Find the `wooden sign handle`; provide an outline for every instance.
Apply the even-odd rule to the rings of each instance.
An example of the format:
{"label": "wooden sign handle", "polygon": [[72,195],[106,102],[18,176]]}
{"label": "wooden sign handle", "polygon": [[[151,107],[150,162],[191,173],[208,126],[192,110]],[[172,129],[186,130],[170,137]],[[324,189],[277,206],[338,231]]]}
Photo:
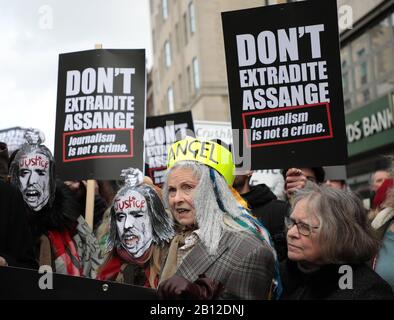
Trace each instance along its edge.
{"label": "wooden sign handle", "polygon": [[[94,211],[94,205],[95,185],[95,180],[89,179],[91,180],[87,180],[86,190],[86,200],[85,215],[85,219],[87,223],[92,229],[93,231]],[[95,44],[95,49],[102,49],[102,44]]]}
{"label": "wooden sign handle", "polygon": [[85,219],[87,223],[92,229],[93,230],[94,207],[95,184],[95,180],[87,180],[86,191],[87,189],[86,196]]}
{"label": "wooden sign handle", "polygon": [[[87,180],[86,191],[87,189],[86,196],[85,219],[87,223],[92,229],[93,231],[94,211],[94,205],[95,185],[95,180],[89,179],[91,180]],[[95,49],[102,49],[102,44],[95,44]]]}

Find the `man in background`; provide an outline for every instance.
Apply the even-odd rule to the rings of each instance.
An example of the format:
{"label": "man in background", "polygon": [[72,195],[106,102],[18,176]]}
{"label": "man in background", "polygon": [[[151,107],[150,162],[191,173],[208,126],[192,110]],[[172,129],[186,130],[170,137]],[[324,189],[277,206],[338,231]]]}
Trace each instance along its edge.
{"label": "man in background", "polygon": [[325,184],[330,187],[333,188],[343,190],[347,190],[348,187],[346,181],[347,177],[346,166],[342,165],[338,165],[340,166],[328,166],[324,167],[325,175]]}
{"label": "man in background", "polygon": [[375,193],[385,180],[390,178],[390,174],[389,171],[385,170],[381,169],[383,170],[378,170],[373,173],[371,177],[371,190]]}

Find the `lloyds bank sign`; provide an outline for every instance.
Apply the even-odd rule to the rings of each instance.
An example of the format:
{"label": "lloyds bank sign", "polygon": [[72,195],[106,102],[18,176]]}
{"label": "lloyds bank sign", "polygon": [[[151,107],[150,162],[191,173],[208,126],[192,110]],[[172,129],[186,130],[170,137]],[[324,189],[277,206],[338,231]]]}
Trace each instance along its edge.
{"label": "lloyds bank sign", "polygon": [[391,94],[382,97],[346,115],[346,129],[348,144],[348,150],[349,156],[352,156],[378,148],[388,144],[394,143],[394,106],[394,93],[389,93]]}

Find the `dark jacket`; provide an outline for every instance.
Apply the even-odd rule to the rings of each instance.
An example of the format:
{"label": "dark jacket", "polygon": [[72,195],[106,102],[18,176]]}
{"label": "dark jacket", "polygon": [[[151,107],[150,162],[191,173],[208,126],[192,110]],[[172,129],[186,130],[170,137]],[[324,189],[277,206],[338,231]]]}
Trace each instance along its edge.
{"label": "dark jacket", "polygon": [[265,227],[270,233],[280,261],[281,261],[287,257],[287,251],[286,232],[284,222],[284,217],[290,213],[290,207],[288,203],[277,199],[276,195],[264,184],[252,186],[250,191],[241,195],[247,202],[253,214]]}
{"label": "dark jacket", "polygon": [[287,259],[281,263],[281,276],[283,287],[283,294],[281,299],[286,300],[371,300],[394,299],[394,295],[389,285],[377,274],[365,264],[349,265],[352,269],[352,289],[340,289],[340,283],[349,284],[343,277],[351,276],[350,272],[343,271],[339,274],[339,269],[342,265],[325,265],[318,270],[310,273],[302,273],[298,267],[297,263]]}
{"label": "dark jacket", "polygon": [[42,234],[46,235],[48,232],[53,230],[62,231],[67,229],[72,230],[75,228],[78,217],[81,212],[81,205],[75,198],[72,192],[61,182],[58,181],[56,183],[55,199],[52,205],[46,204],[40,211],[36,212],[28,208],[27,207],[28,212],[29,222],[32,229],[34,239],[37,240]]}
{"label": "dark jacket", "polygon": [[8,161],[9,163],[8,149],[7,144],[3,142],[0,142],[0,178],[2,181],[6,181],[8,174]]}
{"label": "dark jacket", "polygon": [[52,203],[48,202],[42,209],[36,212],[30,209],[29,220],[35,242],[35,256],[38,261],[40,266],[45,265],[50,265],[58,273],[90,277],[95,277],[95,271],[102,262],[99,256],[99,250],[97,242],[89,227],[80,215],[80,204],[75,198],[70,190],[61,182],[56,185],[55,197]]}
{"label": "dark jacket", "polygon": [[58,181],[56,183],[55,198],[51,206],[48,202],[41,210],[36,212],[31,209],[25,203],[28,213],[28,219],[30,228],[31,228],[33,239],[34,256],[39,265],[51,265],[55,270],[55,260],[54,253],[48,238],[48,231],[57,231],[62,232],[67,230],[70,231],[70,237],[74,236],[78,217],[81,211],[79,202],[75,198],[71,191],[62,182]]}
{"label": "dark jacket", "polygon": [[37,264],[34,259],[33,247],[33,243],[30,229],[28,225],[27,216],[25,209],[23,197],[16,188],[0,180],[0,254],[7,262],[11,266],[31,268],[37,268]]}

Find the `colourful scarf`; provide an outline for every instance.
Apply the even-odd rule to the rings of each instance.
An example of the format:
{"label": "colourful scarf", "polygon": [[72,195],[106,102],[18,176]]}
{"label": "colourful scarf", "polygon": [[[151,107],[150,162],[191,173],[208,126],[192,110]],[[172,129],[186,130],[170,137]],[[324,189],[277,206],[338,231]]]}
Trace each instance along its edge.
{"label": "colourful scarf", "polygon": [[274,255],[275,261],[275,266],[273,283],[273,287],[271,293],[273,299],[278,300],[282,294],[283,290],[280,274],[280,267],[276,252],[270,235],[268,231],[259,220],[256,219],[250,212],[250,211],[242,207],[239,208],[243,211],[241,217],[234,219],[239,225],[256,235],[259,239],[268,244],[272,251]]}
{"label": "colourful scarf", "polygon": [[80,216],[75,227],[72,231],[68,230],[60,231],[53,230],[48,232],[48,236],[54,256],[55,272],[58,273],[76,276],[83,276],[95,279],[98,267],[102,264],[103,260],[99,255],[100,252],[96,238],[93,235],[91,229],[87,224],[85,220]]}
{"label": "colourful scarf", "polygon": [[[251,213],[245,201],[233,187],[229,187],[233,195],[237,201],[242,214],[238,217],[232,217],[228,216],[228,219],[223,220],[229,225],[236,225],[243,230],[247,230],[253,234],[259,239],[264,242],[270,247],[275,259],[275,266],[274,275],[270,297],[270,299],[272,295],[274,299],[279,299],[281,295],[283,290],[280,276],[279,265],[279,260],[278,262],[276,251],[274,247],[273,242],[269,233],[262,223],[255,218]],[[227,212],[220,198],[218,189],[213,169],[210,167],[210,176],[218,205],[223,212]]]}
{"label": "colourful scarf", "polygon": [[110,256],[102,267],[99,269],[98,274],[96,278],[98,280],[104,280],[115,281],[116,278],[121,269],[123,262],[121,258],[118,255],[114,254],[115,255],[110,255]]}
{"label": "colourful scarf", "polygon": [[63,231],[49,231],[48,234],[55,257],[56,272],[70,275],[75,276],[80,276],[83,274],[83,270],[80,258],[78,254],[77,250],[68,230]]}
{"label": "colourful scarf", "polygon": [[114,281],[118,281],[118,276],[120,272],[126,268],[128,264],[136,265],[143,268],[145,273],[146,279],[144,286],[145,287],[157,288],[158,284],[158,277],[160,266],[160,249],[155,247],[156,246],[151,246],[141,257],[137,258],[131,257],[124,249],[120,248],[112,252],[107,260],[103,265],[98,272],[96,279],[101,280]]}

